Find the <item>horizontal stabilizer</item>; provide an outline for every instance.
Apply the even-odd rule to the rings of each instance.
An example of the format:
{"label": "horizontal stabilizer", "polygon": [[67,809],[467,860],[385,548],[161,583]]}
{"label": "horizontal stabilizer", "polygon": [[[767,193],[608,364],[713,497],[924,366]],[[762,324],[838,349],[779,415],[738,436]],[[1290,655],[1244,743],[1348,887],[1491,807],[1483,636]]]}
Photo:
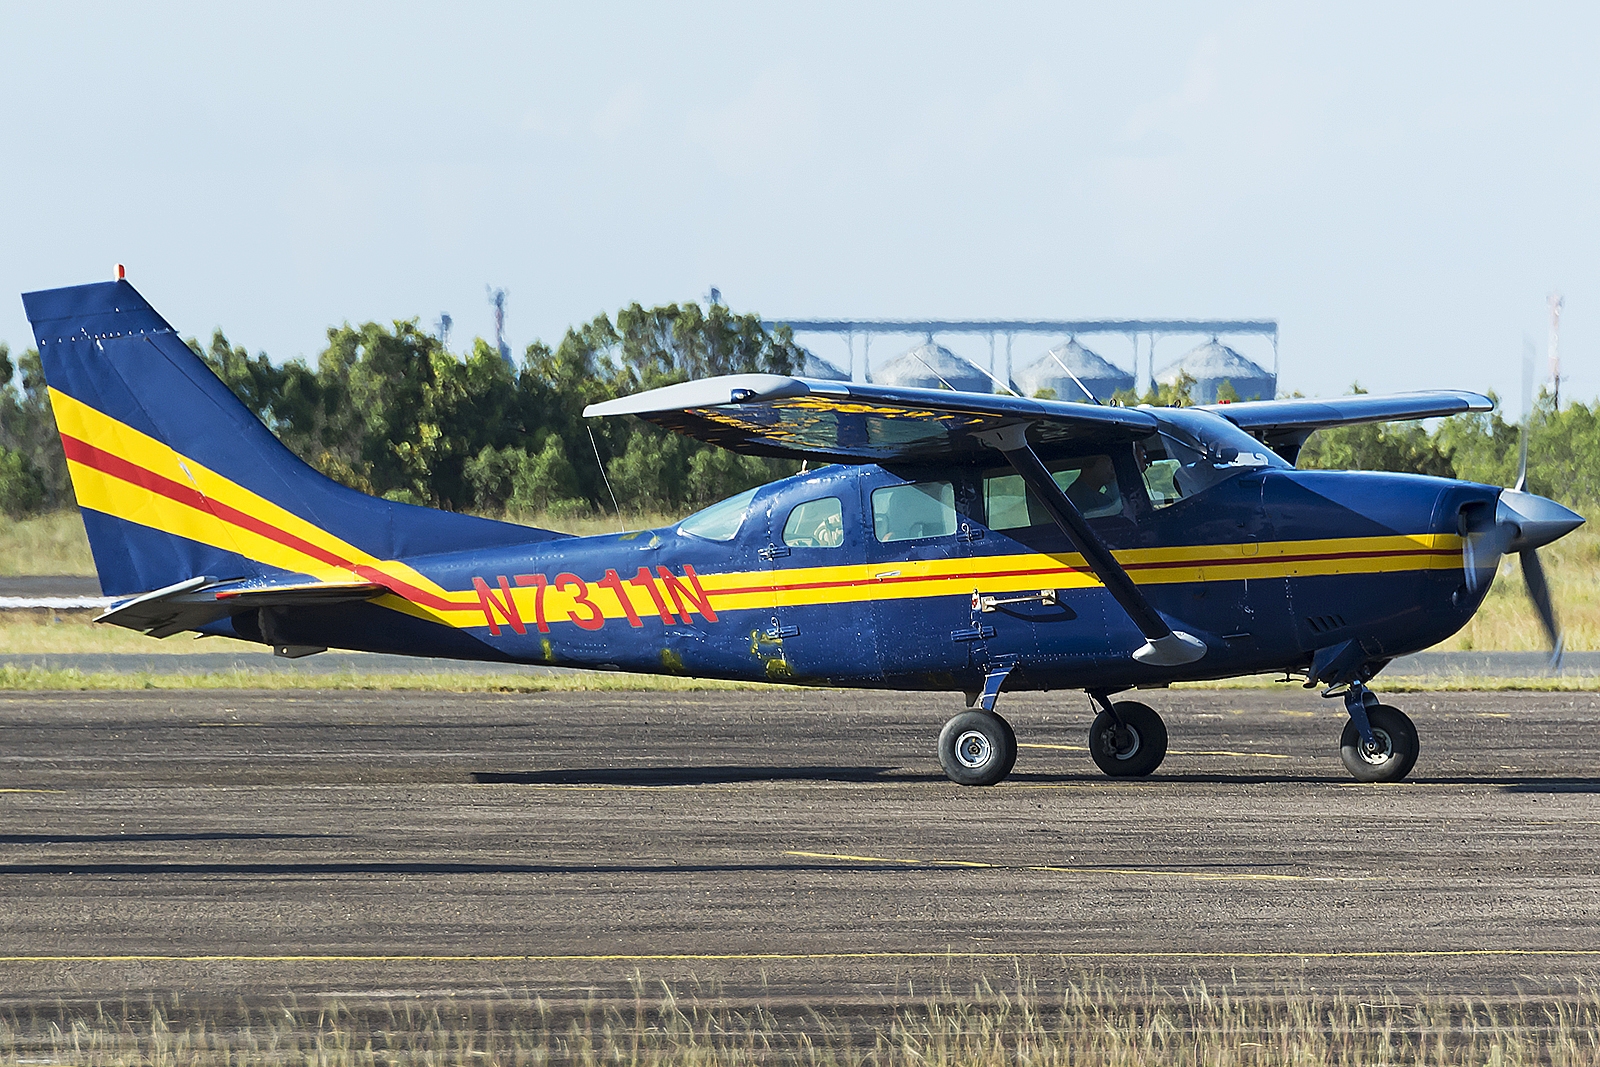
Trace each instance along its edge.
{"label": "horizontal stabilizer", "polygon": [[239,613],[266,607],[288,607],[366,601],[386,593],[382,585],[359,582],[313,582],[299,581],[275,584],[258,582],[222,582],[202,575],[118,603],[94,621],[124,626],[160,638],[184,631],[193,630]]}
{"label": "horizontal stabilizer", "polygon": [[981,436],[1013,426],[1028,426],[1028,437],[1038,447],[1078,439],[1125,439],[1155,432],[1156,417],[1139,409],[1030,399],[1022,397],[812,380],[763,373],[715,377],[661,388],[588,406],[586,417],[632,414],[685,435],[746,454],[855,463],[934,460],[985,451]]}

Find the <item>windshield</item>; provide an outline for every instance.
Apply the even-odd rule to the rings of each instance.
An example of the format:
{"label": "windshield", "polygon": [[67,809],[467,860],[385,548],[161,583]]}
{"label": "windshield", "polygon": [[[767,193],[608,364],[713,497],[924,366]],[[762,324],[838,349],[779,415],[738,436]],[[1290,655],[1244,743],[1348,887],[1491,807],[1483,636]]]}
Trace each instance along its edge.
{"label": "windshield", "polygon": [[757,490],[753,488],[708,507],[684,520],[678,527],[679,532],[719,542],[731,541],[737,534],[743,522],[750,504]]}
{"label": "windshield", "polygon": [[1182,409],[1149,409],[1161,425],[1157,432],[1136,443],[1136,454],[1151,502],[1157,509],[1197,494],[1222,481],[1247,471],[1271,468],[1290,469],[1290,465],[1257,440],[1220,416]]}

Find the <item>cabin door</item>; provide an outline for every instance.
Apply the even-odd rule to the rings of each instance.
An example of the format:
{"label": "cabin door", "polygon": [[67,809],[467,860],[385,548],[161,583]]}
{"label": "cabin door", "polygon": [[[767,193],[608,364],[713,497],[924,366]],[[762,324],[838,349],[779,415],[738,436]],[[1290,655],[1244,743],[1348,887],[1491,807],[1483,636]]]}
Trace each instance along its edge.
{"label": "cabin door", "polygon": [[769,677],[809,681],[875,679],[882,676],[874,614],[860,579],[865,559],[862,532],[861,468],[832,467],[812,477],[784,484],[770,497],[766,511],[768,538],[761,554],[766,563],[773,593],[770,627],[756,635],[758,654],[767,660]]}

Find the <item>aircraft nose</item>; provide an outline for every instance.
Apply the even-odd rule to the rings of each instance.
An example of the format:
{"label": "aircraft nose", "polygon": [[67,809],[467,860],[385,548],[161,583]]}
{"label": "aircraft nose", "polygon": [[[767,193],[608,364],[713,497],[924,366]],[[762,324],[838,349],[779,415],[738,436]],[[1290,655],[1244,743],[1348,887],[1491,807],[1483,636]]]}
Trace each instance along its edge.
{"label": "aircraft nose", "polygon": [[1496,509],[1496,525],[1514,534],[1507,547],[1506,551],[1519,552],[1539,548],[1564,536],[1583,524],[1586,520],[1581,515],[1550,499],[1515,489],[1506,489],[1501,492]]}

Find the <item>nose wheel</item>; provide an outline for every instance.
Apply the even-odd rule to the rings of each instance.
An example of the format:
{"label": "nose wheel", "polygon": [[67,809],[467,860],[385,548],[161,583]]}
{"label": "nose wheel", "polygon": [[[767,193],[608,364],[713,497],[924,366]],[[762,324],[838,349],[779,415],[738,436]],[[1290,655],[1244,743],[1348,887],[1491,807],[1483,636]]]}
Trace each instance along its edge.
{"label": "nose wheel", "polygon": [[1353,777],[1362,782],[1392,782],[1402,780],[1414,766],[1419,752],[1418,736],[1414,724],[1403,712],[1391,706],[1373,703],[1364,706],[1368,737],[1364,738],[1353,716],[1343,729],[1340,744],[1341,759]]}

